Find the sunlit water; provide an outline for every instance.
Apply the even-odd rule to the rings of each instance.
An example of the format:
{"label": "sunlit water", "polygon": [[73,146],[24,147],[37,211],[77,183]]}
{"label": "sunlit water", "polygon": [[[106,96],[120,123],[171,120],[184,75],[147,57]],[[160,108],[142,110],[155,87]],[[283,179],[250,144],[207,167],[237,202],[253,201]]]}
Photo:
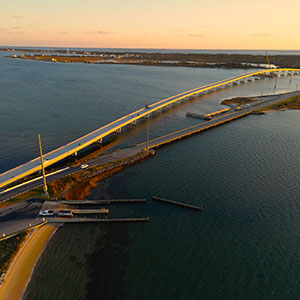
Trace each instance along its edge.
{"label": "sunlit water", "polygon": [[[115,240],[107,244],[106,260],[94,275],[89,277],[89,282],[99,282],[92,294],[91,284],[85,287],[86,298],[92,299],[92,295],[104,293],[103,299],[298,299],[300,295],[300,207],[299,203],[300,189],[299,160],[300,132],[299,111],[285,111],[259,116],[250,116],[159,149],[155,157],[122,172],[92,191],[90,198],[113,197],[147,198],[147,205],[111,206],[111,216],[150,216],[150,224],[115,225],[110,229],[100,226],[91,226],[90,230],[102,232],[107,230],[121,230],[120,236],[121,244],[117,247],[118,234],[114,236]],[[42,135],[45,151],[49,151],[84,134],[145,105],[186,90],[243,73],[244,70],[198,69],[108,65],[60,64],[14,60],[0,57],[0,172],[38,156],[37,133]],[[195,124],[199,120],[185,118],[185,111],[205,113],[220,109],[219,101],[236,96],[274,93],[274,80],[267,80],[222,90],[192,101],[151,119],[150,134],[152,138]],[[37,279],[42,292],[43,286],[53,287],[46,291],[49,300],[54,292],[63,299],[67,275],[57,280],[41,270],[38,264],[36,273],[44,274],[43,281],[35,274],[32,284]],[[146,124],[141,124],[118,139],[118,148],[146,140]],[[204,206],[206,210],[202,213],[151,201],[153,195]],[[299,79],[282,78],[278,80],[277,93],[292,90],[300,83]],[[99,254],[95,249],[87,256],[86,267],[99,260]],[[58,251],[64,251],[68,245],[62,242]],[[76,255],[76,242],[69,255]],[[55,247],[55,236],[48,247]],[[81,230],[78,226],[73,233],[80,234]],[[74,272],[84,272],[75,265]],[[74,291],[84,288],[74,284]]]}

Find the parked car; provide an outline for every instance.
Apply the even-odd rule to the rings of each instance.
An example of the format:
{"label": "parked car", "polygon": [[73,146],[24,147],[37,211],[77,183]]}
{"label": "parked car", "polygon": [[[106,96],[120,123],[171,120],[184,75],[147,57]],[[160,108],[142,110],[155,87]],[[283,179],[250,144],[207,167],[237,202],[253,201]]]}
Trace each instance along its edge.
{"label": "parked car", "polygon": [[39,215],[42,216],[53,216],[55,214],[54,210],[43,210],[39,212]]}
{"label": "parked car", "polygon": [[84,169],[90,166],[87,164],[83,164],[79,167],[81,167],[81,169]]}

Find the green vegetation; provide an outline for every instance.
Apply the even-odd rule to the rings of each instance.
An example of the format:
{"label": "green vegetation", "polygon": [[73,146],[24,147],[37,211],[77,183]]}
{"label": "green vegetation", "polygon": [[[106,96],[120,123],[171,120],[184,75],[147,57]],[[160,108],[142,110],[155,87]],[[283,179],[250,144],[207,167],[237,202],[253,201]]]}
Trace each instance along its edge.
{"label": "green vegetation", "polygon": [[15,197],[0,204],[0,208],[2,208],[13,204],[31,199],[35,198],[46,199],[45,195],[44,197],[44,192],[42,187],[37,187],[37,188],[19,195]]}
{"label": "green vegetation", "polygon": [[276,110],[291,109],[300,109],[300,96],[298,95],[296,96],[294,96],[288,99],[277,103],[260,109],[260,111]]}
{"label": "green vegetation", "polygon": [[225,105],[234,104],[238,104],[238,106],[243,105],[248,103],[252,103],[256,101],[257,101],[257,99],[252,97],[235,97],[235,98],[223,100],[221,103],[221,104]]}
{"label": "green vegetation", "polygon": [[19,234],[8,239],[0,242],[0,276],[7,271],[8,268],[10,263],[18,251],[23,242],[29,233],[29,231],[24,231],[26,232],[19,233]]}

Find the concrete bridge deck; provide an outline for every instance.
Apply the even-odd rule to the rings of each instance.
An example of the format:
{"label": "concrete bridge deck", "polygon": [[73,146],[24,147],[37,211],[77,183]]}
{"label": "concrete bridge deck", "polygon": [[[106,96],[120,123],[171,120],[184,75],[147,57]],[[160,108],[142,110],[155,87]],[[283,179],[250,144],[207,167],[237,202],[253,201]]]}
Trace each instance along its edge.
{"label": "concrete bridge deck", "polygon": [[[274,74],[276,76],[280,77],[282,74],[286,76],[300,73],[300,69],[269,69],[256,72],[252,72],[237,76],[214,83],[193,89],[171,97],[164,99],[146,107],[129,114],[98,129],[86,135],[48,153],[44,155],[44,166],[47,167],[71,155],[76,153],[81,150],[96,142],[102,141],[103,138],[108,136],[113,133],[121,130],[126,126],[133,123],[143,118],[172,104],[187,100],[191,97],[200,95],[200,94],[216,90],[225,86],[250,82],[263,78],[264,75]],[[0,188],[5,186],[29,175],[41,170],[40,158],[38,157],[13,169],[12,169],[0,174]]]}

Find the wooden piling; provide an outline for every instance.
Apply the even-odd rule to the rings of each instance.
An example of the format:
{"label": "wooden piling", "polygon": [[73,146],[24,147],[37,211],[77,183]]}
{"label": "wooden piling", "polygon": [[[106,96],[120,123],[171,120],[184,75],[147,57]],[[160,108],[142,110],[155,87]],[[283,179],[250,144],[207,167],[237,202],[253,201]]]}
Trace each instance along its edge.
{"label": "wooden piling", "polygon": [[201,206],[197,206],[193,205],[180,202],[175,201],[162,198],[154,196],[152,198],[153,200],[162,202],[175,205],[191,209],[201,211],[202,211],[205,209]]}

